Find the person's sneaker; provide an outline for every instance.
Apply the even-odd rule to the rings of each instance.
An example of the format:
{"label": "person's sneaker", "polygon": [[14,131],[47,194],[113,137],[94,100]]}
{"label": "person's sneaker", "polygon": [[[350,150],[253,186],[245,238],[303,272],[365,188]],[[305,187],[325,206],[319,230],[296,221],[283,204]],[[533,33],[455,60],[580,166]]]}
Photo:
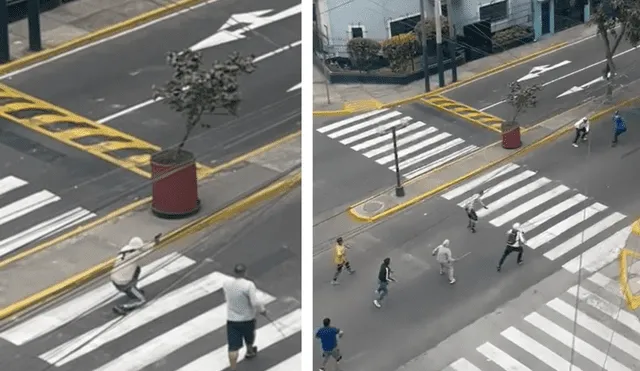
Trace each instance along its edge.
{"label": "person's sneaker", "polygon": [[374,300],[373,303],[377,308],[380,308],[381,306],[380,302],[378,300]]}
{"label": "person's sneaker", "polygon": [[450,284],[454,284],[456,281],[455,277],[454,279],[450,280],[449,284],[450,282]]}
{"label": "person's sneaker", "polygon": [[444,273],[443,269],[442,271],[441,269],[439,272],[440,275],[443,275]]}
{"label": "person's sneaker", "polygon": [[475,228],[471,228],[472,233],[476,233],[476,229]]}
{"label": "person's sneaker", "polygon": [[501,270],[501,266],[497,266],[497,272],[500,272]]}
{"label": "person's sneaker", "polygon": [[333,285],[337,285],[340,283],[336,280],[332,280],[331,283]]}
{"label": "person's sneaker", "polygon": [[523,264],[523,260],[519,261],[518,262],[518,263],[516,264],[521,265]]}
{"label": "person's sneaker", "polygon": [[349,270],[348,273],[350,274],[354,274],[355,272],[355,270]]}
{"label": "person's sneaker", "polygon": [[578,148],[578,144],[576,143],[572,143],[573,146],[577,148]]}
{"label": "person's sneaker", "polygon": [[245,359],[249,359],[253,358],[257,356],[257,350],[258,350],[257,346],[253,346],[250,351],[247,351],[245,355]]}

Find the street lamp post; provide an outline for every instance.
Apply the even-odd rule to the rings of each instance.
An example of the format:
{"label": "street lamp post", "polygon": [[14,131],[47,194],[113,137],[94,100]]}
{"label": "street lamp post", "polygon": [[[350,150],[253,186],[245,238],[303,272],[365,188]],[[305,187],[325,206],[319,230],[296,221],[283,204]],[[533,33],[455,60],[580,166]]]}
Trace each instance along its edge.
{"label": "street lamp post", "polygon": [[402,178],[400,170],[399,161],[397,139],[397,130],[406,127],[408,123],[408,120],[402,120],[399,124],[387,128],[383,127],[378,128],[380,135],[386,135],[390,133],[392,134],[393,148],[395,165],[396,181],[395,193],[397,197],[404,197],[405,195],[404,187],[402,183]]}

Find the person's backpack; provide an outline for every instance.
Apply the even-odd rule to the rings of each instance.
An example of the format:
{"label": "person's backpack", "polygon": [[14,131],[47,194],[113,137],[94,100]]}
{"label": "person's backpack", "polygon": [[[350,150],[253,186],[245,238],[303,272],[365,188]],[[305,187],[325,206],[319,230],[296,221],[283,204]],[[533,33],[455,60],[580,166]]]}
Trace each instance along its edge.
{"label": "person's backpack", "polygon": [[518,233],[518,231],[514,229],[511,229],[509,234],[507,238],[507,244],[511,246],[515,245],[517,241]]}

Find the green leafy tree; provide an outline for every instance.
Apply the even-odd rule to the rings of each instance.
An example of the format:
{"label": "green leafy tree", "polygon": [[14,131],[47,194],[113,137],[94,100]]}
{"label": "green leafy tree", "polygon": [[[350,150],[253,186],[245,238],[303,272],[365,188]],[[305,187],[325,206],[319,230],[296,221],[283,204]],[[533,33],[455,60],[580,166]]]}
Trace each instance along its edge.
{"label": "green leafy tree", "polygon": [[178,52],[168,52],[166,61],[173,70],[172,77],[161,87],[153,87],[154,93],[154,99],[162,99],[162,102],[185,118],[185,132],[174,153],[173,160],[177,159],[185,144],[196,127],[210,128],[210,124],[202,122],[203,116],[222,109],[232,115],[236,115],[241,99],[239,84],[239,76],[250,74],[255,71],[254,56],[241,56],[237,53],[233,53],[224,61],[215,61],[208,67],[204,66],[202,53],[189,50]]}
{"label": "green leafy tree", "polygon": [[415,70],[414,59],[418,52],[419,46],[417,39],[414,33],[405,33],[407,34],[396,35],[389,39],[385,40],[382,44],[382,52],[384,57],[389,61],[391,70],[394,72],[405,72],[410,66],[412,71]]}
{"label": "green leafy tree", "polygon": [[517,122],[517,120],[520,114],[524,112],[529,108],[535,107],[537,105],[538,97],[538,93],[542,90],[542,86],[537,84],[528,87],[524,87],[518,82],[516,81],[509,84],[509,92],[505,99],[508,104],[513,107],[513,114],[510,120],[502,122],[502,133],[508,132],[520,126]]}
{"label": "green leafy tree", "polygon": [[375,66],[378,59],[381,47],[380,43],[374,40],[366,38],[353,38],[348,42],[347,47],[351,62],[354,67],[359,70],[368,72]]}
{"label": "green leafy tree", "polygon": [[[431,19],[426,19],[424,23],[422,20],[417,23],[414,29],[417,39],[420,45],[422,43],[422,39],[423,31],[425,32],[427,40],[435,40],[436,36],[435,18]],[[449,28],[448,21],[447,17],[442,16],[441,19],[441,30],[443,39],[449,38]]]}

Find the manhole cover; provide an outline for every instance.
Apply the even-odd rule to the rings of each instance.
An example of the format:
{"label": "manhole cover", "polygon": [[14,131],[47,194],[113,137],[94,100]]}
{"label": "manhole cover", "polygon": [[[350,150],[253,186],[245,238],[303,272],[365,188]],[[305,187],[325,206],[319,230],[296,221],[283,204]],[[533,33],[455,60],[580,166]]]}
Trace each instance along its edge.
{"label": "manhole cover", "polygon": [[384,208],[384,203],[379,201],[369,201],[363,205],[363,210],[368,213],[375,213],[379,211]]}

